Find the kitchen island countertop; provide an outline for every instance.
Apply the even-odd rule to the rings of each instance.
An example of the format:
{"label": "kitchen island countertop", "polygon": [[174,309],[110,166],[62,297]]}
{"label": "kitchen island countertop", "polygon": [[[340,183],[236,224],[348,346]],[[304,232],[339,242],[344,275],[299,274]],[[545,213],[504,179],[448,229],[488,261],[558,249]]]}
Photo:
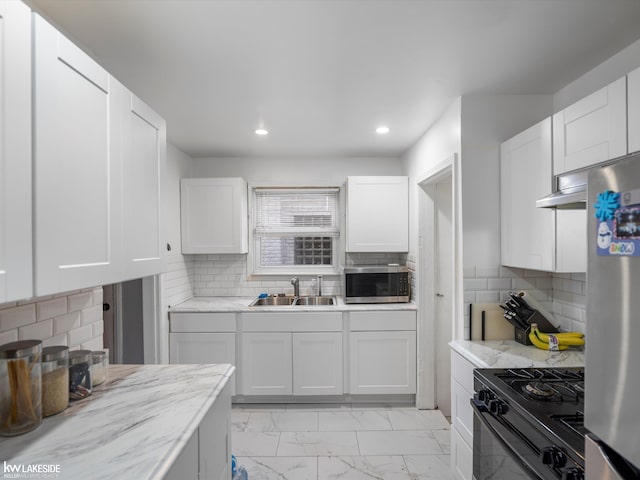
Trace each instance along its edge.
{"label": "kitchen island countertop", "polygon": [[45,419],[37,429],[21,436],[0,438],[0,460],[12,465],[59,465],[59,473],[46,477],[27,477],[68,479],[89,478],[93,480],[122,478],[149,479],[163,478],[220,394],[234,372],[234,367],[228,364],[213,365],[109,365],[106,383],[96,387],[90,397],[70,404],[65,411]]}
{"label": "kitchen island countertop", "polygon": [[261,306],[249,307],[249,304],[257,297],[193,297],[176,305],[172,305],[169,311],[172,312],[190,313],[199,312],[256,312],[275,311],[280,312],[287,311],[292,312],[315,311],[360,311],[383,310],[418,310],[415,302],[403,303],[363,304],[345,304],[343,298],[336,296],[337,304],[325,306]]}
{"label": "kitchen island countertop", "polygon": [[526,346],[512,340],[498,341],[478,341],[454,340],[449,344],[452,349],[480,368],[518,368],[541,367],[584,367],[585,363],[584,351],[580,349],[571,349],[555,352],[542,350],[532,346]]}

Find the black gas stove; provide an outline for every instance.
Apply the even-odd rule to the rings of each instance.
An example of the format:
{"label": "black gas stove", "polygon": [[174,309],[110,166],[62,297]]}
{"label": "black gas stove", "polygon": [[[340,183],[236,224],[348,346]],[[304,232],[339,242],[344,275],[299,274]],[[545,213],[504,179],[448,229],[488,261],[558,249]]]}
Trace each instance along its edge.
{"label": "black gas stove", "polygon": [[584,370],[580,368],[527,368],[523,369],[476,369],[474,375],[474,385],[476,393],[472,402],[475,414],[474,423],[474,476],[476,480],[499,479],[582,480],[584,476]]}

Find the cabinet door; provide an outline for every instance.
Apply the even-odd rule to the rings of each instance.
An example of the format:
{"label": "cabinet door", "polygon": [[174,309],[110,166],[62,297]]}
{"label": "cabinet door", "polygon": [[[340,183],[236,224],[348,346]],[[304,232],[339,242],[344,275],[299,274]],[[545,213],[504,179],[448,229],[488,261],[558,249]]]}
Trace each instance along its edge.
{"label": "cabinet door", "polygon": [[205,253],[247,253],[248,249],[247,188],[247,182],[240,178],[205,178],[201,179],[181,179],[181,219],[182,253],[200,254]]}
{"label": "cabinet door", "polygon": [[635,70],[627,75],[627,88],[628,128],[628,149],[629,153],[640,151],[640,68]]}
{"label": "cabinet door", "polygon": [[160,203],[161,168],[165,166],[166,148],[166,125],[163,119],[134,95],[127,91],[123,108],[123,122],[122,137],[123,141],[122,186],[123,210],[123,279],[133,279],[160,273],[162,269]]}
{"label": "cabinet door", "polygon": [[38,296],[119,281],[121,266],[121,153],[119,105],[121,101],[111,88],[112,79],[104,69],[39,16],[34,15],[34,140],[35,292]]}
{"label": "cabinet door", "polygon": [[18,1],[1,1],[0,6],[0,143],[0,228],[0,303],[32,297],[32,250],[31,151],[31,13],[26,5]]}
{"label": "cabinet door", "polygon": [[347,226],[346,239],[348,252],[408,252],[408,177],[347,177]]}
{"label": "cabinet door", "polygon": [[241,395],[292,395],[292,340],[291,333],[281,332],[260,333],[256,332],[242,333],[242,349],[240,366],[241,388]]}
{"label": "cabinet door", "polygon": [[581,168],[627,154],[627,127],[626,76],[586,97],[554,115],[553,120],[553,150],[554,174],[559,174]]}
{"label": "cabinet door", "polygon": [[587,225],[588,223],[586,210],[567,210],[556,210],[556,272],[564,273],[586,272],[587,262]]}
{"label": "cabinet door", "polygon": [[[210,364],[229,363],[236,366],[235,333],[170,333],[170,364]],[[231,386],[232,394],[235,394],[235,375],[231,380]]]}
{"label": "cabinet door", "polygon": [[411,331],[359,332],[350,332],[350,394],[411,394],[416,392],[416,333]]}
{"label": "cabinet door", "polygon": [[343,395],[343,359],[342,332],[323,332],[321,333],[292,333],[293,362],[293,395]]}
{"label": "cabinet door", "polygon": [[458,432],[456,428],[452,426],[451,431],[451,459],[453,475],[456,480],[473,480],[473,452],[472,447],[465,442]]}
{"label": "cabinet door", "polygon": [[231,479],[231,467],[230,463],[231,457],[231,396],[228,384],[217,397],[215,402],[200,424],[199,429],[199,449],[200,479],[227,480]]}
{"label": "cabinet door", "polygon": [[547,271],[553,271],[555,264],[555,211],[550,209],[536,208],[535,201],[552,192],[552,164],[551,119],[548,118],[505,142],[501,145],[500,174],[501,234],[501,260],[503,265],[515,267]]}

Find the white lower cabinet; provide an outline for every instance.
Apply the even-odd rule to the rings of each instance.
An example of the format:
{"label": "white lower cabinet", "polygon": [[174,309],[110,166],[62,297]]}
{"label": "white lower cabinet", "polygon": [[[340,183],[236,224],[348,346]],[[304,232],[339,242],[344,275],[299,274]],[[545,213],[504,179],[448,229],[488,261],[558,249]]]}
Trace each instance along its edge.
{"label": "white lower cabinet", "polygon": [[227,384],[201,422],[198,428],[175,461],[164,478],[168,480],[225,480],[231,477],[231,467],[230,463],[231,451],[231,436],[230,429],[231,407],[231,399],[230,384]]}
{"label": "white lower cabinet", "polygon": [[416,361],[416,311],[394,311],[379,310],[350,312],[349,355],[349,370],[350,374],[349,393],[354,394],[415,394],[417,365]]}
{"label": "white lower cabinet", "polygon": [[292,338],[290,332],[249,332],[242,334],[242,357],[240,362],[242,383],[241,393],[245,395],[292,395]]}
{"label": "white lower cabinet", "polygon": [[416,392],[416,331],[364,331],[350,333],[350,394],[412,394]]}
{"label": "white lower cabinet", "polygon": [[[236,328],[235,313],[170,313],[170,364],[211,364],[228,363],[236,366]],[[236,395],[236,375],[230,381],[231,394]]]}
{"label": "white lower cabinet", "polygon": [[343,357],[342,332],[323,332],[321,333],[292,333],[293,359],[293,395],[341,395],[343,391]]}
{"label": "white lower cabinet", "polygon": [[451,462],[454,478],[457,480],[473,480],[473,450],[471,445],[467,444],[465,440],[460,435],[455,427],[451,427]]}
{"label": "white lower cabinet", "polygon": [[241,386],[240,393],[244,395],[339,395],[343,393],[343,373],[342,312],[294,312],[278,313],[264,312],[243,314],[241,340],[241,358],[239,365]]}
{"label": "white lower cabinet", "polygon": [[455,478],[461,480],[472,480],[473,460],[473,410],[470,403],[474,391],[473,380],[473,370],[478,367],[456,352],[451,351],[451,396],[452,402],[451,409],[451,467]]}

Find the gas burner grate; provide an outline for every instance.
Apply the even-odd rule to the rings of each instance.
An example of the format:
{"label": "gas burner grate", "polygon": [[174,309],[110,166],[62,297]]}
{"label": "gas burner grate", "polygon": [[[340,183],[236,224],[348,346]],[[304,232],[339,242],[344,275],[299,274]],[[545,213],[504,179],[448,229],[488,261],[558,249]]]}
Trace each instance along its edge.
{"label": "gas burner grate", "polygon": [[584,397],[584,370],[575,371],[556,369],[509,369],[502,373],[498,374],[499,378],[508,385],[528,398],[538,401],[547,402],[580,402]]}
{"label": "gas burner grate", "polygon": [[574,415],[551,415],[552,419],[559,422],[572,430],[576,433],[580,435],[586,435],[588,432],[584,425],[584,413],[579,411]]}

